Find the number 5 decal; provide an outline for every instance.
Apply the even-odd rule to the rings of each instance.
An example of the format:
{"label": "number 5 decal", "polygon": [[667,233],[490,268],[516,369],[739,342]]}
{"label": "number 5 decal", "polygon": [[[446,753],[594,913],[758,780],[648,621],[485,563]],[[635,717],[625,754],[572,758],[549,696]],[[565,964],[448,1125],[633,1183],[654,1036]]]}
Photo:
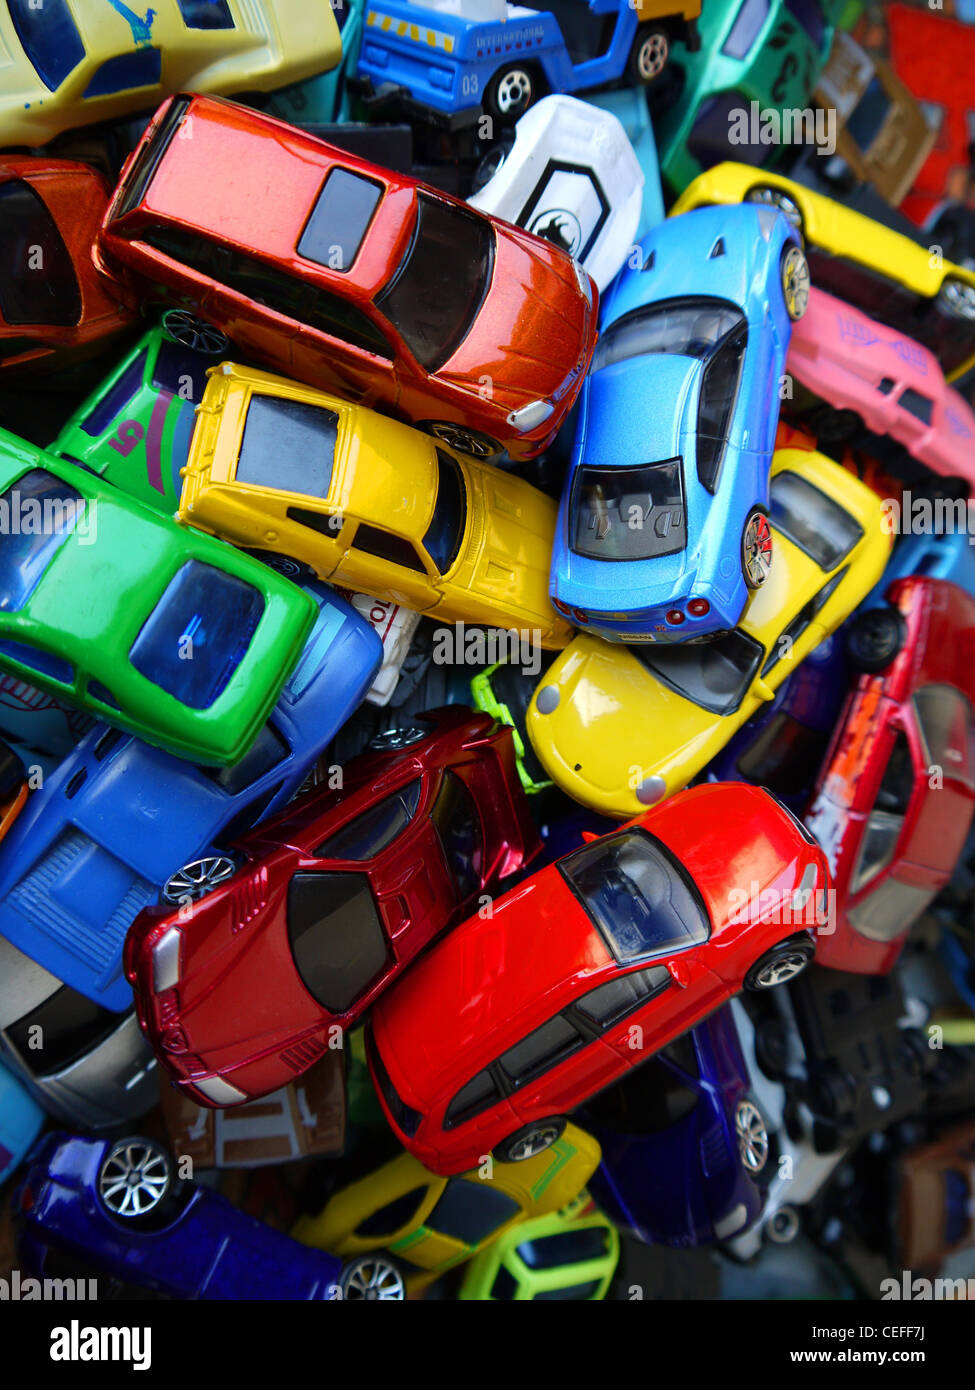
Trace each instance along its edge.
{"label": "number 5 decal", "polygon": [[126,420],[120,424],[114,437],[108,441],[109,445],[121,455],[126,458],[143,439],[145,435],[144,427],[137,420]]}

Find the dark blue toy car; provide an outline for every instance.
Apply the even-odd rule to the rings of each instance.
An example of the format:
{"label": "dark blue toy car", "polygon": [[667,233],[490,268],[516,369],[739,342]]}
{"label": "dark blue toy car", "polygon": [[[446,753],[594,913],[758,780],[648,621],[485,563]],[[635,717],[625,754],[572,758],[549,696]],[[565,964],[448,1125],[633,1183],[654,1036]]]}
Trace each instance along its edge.
{"label": "dark blue toy car", "polygon": [[285,805],[297,791],[338,729],[358,706],[382,660],[382,641],[372,627],[342,598],[315,580],[303,585],[320,606],[317,622],[268,722],[245,758],[229,768],[202,768],[98,723],[50,778],[34,792],[0,848],[0,933],[53,975],[108,1010],[122,1011],[132,1005],[131,989],[122,973],[121,951],[127,929],[142,907],[159,902],[191,903],[235,871],[235,862],[219,845]]}
{"label": "dark blue toy car", "polygon": [[47,1135],[33,1151],[25,1177],[13,1199],[20,1260],[35,1277],[62,1277],[58,1271],[77,1273],[79,1265],[138,1288],[180,1299],[336,1300],[340,1299],[401,1300],[405,1297],[403,1279],[396,1265],[384,1255],[361,1256],[345,1265],[335,1256],[303,1245],[237,1209],[217,1192],[177,1179],[169,1152],[152,1139],[99,1140],[57,1132]]}

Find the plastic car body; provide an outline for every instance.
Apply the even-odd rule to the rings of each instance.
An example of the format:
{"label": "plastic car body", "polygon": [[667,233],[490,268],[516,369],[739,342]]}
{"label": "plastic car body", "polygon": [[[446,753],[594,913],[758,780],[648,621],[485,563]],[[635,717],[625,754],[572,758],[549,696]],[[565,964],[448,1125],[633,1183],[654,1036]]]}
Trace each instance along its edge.
{"label": "plastic car body", "polygon": [[595,811],[621,818],[634,815],[689,783],[775,692],[806,655],[843,622],[881,576],[891,545],[881,498],[852,475],[817,452],[788,448],[775,451],[770,488],[770,521],[775,557],[766,583],[752,594],[739,626],[709,642],[664,646],[609,643],[587,633],[578,634],[545,672],[526,715],[528,736],[543,767],[561,789]]}
{"label": "plastic car body", "polygon": [[296,125],[348,121],[351,115],[348,81],[356,72],[361,44],[364,10],[368,0],[330,0],[333,14],[341,36],[341,58],[336,66],[293,86],[280,87],[266,98],[263,107],[271,114]]}
{"label": "plastic car body", "polygon": [[565,251],[401,175],[385,171],[262,114],[217,99],[181,96],[163,104],[125,168],[95,247],[96,265],[125,283],[133,297],[161,293],[226,331],[240,351],[285,375],[438,428],[445,437],[482,456],[504,446],[514,458],[530,458],[547,447],[576,398],[594,346],[599,291]]}
{"label": "plastic car body", "polygon": [[119,0],[93,5],[80,0],[44,0],[41,6],[26,0],[11,0],[0,12],[0,38],[9,66],[0,103],[0,142],[3,146],[44,144],[71,127],[112,120],[155,106],[165,94],[185,88],[220,93],[265,91],[330,68],[340,59],[341,42],[329,0],[274,0],[274,4],[241,0],[158,0],[143,16]]}
{"label": "plastic car body", "polygon": [[619,1258],[620,1242],[616,1229],[583,1192],[569,1207],[545,1216],[522,1219],[472,1258],[457,1296],[460,1301],[597,1301],[606,1298]]}
{"label": "plastic car body", "polygon": [[975,361],[975,270],[930,255],[926,241],[916,240],[777,173],[727,161],[697,177],[675,202],[672,215],[706,205],[758,201],[781,207],[801,231],[814,285],[833,294],[934,352],[949,382],[962,375]]}
{"label": "plastic car body", "polygon": [[646,1243],[685,1247],[715,1243],[738,1234],[759,1219],[764,1203],[764,1186],[774,1162],[766,1120],[750,1092],[750,1079],[728,1004],[580,1109],[579,1118],[599,1141],[604,1157],[589,1186],[595,1201],[617,1226]]}
{"label": "plastic car body", "polygon": [[489,1179],[474,1170],[449,1179],[428,1171],[416,1158],[406,1152],[335,1193],[317,1215],[302,1217],[291,1232],[298,1241],[347,1257],[382,1248],[417,1271],[408,1277],[411,1290],[467,1260],[528,1220],[553,1213],[575,1199],[599,1164],[599,1144],[576,1125],[569,1125],[555,1145],[523,1163],[496,1163]]}
{"label": "plastic car body", "polygon": [[532,694],[531,677],[508,661],[492,665],[471,679],[471,697],[473,705],[511,728],[519,779],[526,793],[534,794],[545,790],[553,785],[551,779],[546,776],[528,740],[525,731],[524,717]]}
{"label": "plastic car body", "polygon": [[[449,1175],[467,1170],[492,1150],[499,1162],[528,1157],[557,1138],[566,1115],[700,1021],[749,982],[762,989],[802,971],[814,950],[807,926],[821,909],[829,879],[825,857],[801,826],[763,790],[734,784],[697,787],[606,837],[597,837],[494,901],[491,919],[472,917],[444,937],[374,1006],[367,1031],[369,1062],[384,1112],[400,1142],[431,1170]],[[736,895],[741,877],[729,865],[746,863],[752,880]],[[422,1025],[432,1015],[438,1020],[434,1033]]]}
{"label": "plastic car body", "polygon": [[[132,315],[118,301],[91,262],[91,247],[108,205],[109,189],[103,177],[89,166],[64,160],[7,155],[0,159],[0,215],[4,228],[5,248],[0,280],[0,379],[17,368],[60,368],[99,349],[132,322]],[[0,34],[4,21],[0,12]]]}
{"label": "plastic car body", "polygon": [[[225,1197],[204,1187],[186,1184],[168,1210],[157,1200],[158,1220],[141,1226],[133,1208],[117,1211],[120,1163],[112,1167],[113,1154],[127,1144],[55,1132],[44,1137],[31,1156],[29,1166],[14,1197],[19,1253],[27,1268],[39,1277],[55,1274],[59,1258],[73,1257],[131,1285],[180,1299],[245,1299],[259,1292],[263,1300],[332,1300],[340,1298],[341,1260],[310,1250],[232,1206]],[[136,1200],[153,1202],[167,1155],[154,1145],[150,1150],[156,1166],[146,1168],[149,1178],[132,1187]],[[150,1141],[131,1141],[140,1154]],[[167,1196],[173,1192],[170,1175]]]}
{"label": "plastic car body", "polygon": [[[371,0],[367,7],[358,71],[378,95],[399,89],[408,95],[410,110],[421,117],[429,112],[460,120],[475,119],[482,109],[508,120],[521,114],[540,90],[569,94],[615,82],[630,70],[631,80],[650,82],[664,70],[671,38],[685,36],[701,12],[701,0],[567,0],[556,0],[549,8],[520,6],[499,0],[469,0],[456,6],[417,3],[413,0]],[[656,44],[645,42],[656,35]]]}
{"label": "plastic car body", "polygon": [[975,412],[960,393],[947,385],[936,357],[925,348],[821,289],[810,288],[808,313],[794,326],[786,366],[805,390],[843,417],[830,420],[820,405],[814,405],[813,428],[821,429],[820,442],[827,448],[847,425],[849,436],[864,428],[878,435],[886,435],[904,446],[915,459],[938,474],[961,478],[975,491]]}
{"label": "plastic car body", "polygon": [[939,1269],[951,1256],[975,1246],[975,1125],[968,1123],[951,1129],[932,1143],[910,1151],[901,1157],[897,1165],[897,1225],[898,1257],[908,1269]]}
{"label": "plastic car body", "polygon": [[602,307],[600,339],[580,398],[571,462],[562,495],[552,561],[550,593],[560,613],[613,641],[683,642],[729,629],[739,620],[750,589],[763,582],[770,556],[751,557],[744,538],[759,524],[767,544],[768,479],[778,420],[777,404],[791,328],[786,265],[802,257],[795,231],[783,216],[748,205],[733,209],[704,209],[661,223],[641,245],[639,260],[624,269]]}
{"label": "plastic car body", "polygon": [[489,181],[468,200],[470,206],[513,223],[561,247],[581,263],[603,293],[630,256],[642,213],[644,174],[621,124],[610,112],[568,96],[551,95],[534,106],[516,123],[514,143]]}
{"label": "plastic car body", "polygon": [[12,1072],[0,1063],[0,1185],[4,1182],[16,1169],[33,1144],[44,1122],[44,1112],[30,1092]]}
{"label": "plastic car body", "polygon": [[18,751],[5,740],[0,737],[0,842],[5,838],[26,804],[29,790],[27,771],[23,760]]}
{"label": "plastic car body", "polygon": [[681,82],[680,95],[655,123],[662,176],[675,192],[681,192],[704,168],[747,150],[756,164],[770,157],[772,145],[748,146],[732,142],[732,113],[748,114],[754,102],[763,112],[807,108],[820,71],[829,54],[835,22],[846,0],[736,0],[732,3],[705,4],[699,25],[701,44],[692,54],[679,47],[674,51],[672,71]]}
{"label": "plastic car body", "polygon": [[379,746],[344,766],[341,790],[320,785],[234,843],[242,867],[189,910],[145,909],[129,931],[124,963],[144,1030],[178,1086],[201,1105],[233,1105],[277,1089],[311,1066],[348,1029],[432,939],[482,905],[481,894],[493,894],[537,852],[539,840],[517,780],[509,731],[482,715],[455,705],[424,717],[407,731],[379,737]]}
{"label": "plastic car body", "polygon": [[311,582],[305,588],[317,606],[318,617],[303,652],[257,740],[242,760],[227,769],[202,768],[98,723],[32,795],[7,844],[0,844],[0,933],[66,983],[110,1011],[131,1008],[131,991],[122,973],[122,948],[126,932],[142,906],[189,901],[209,882],[233,872],[234,865],[223,850],[224,841],[266,816],[282,811],[301,786],[339,727],[358,705],[380,661],[380,639],[342,598]]}
{"label": "plastic car body", "polygon": [[904,645],[885,671],[861,674],[837,726],[805,820],[829,856],[837,895],[835,932],[821,936],[817,956],[822,964],[852,973],[883,974],[894,966],[912,923],[952,875],[975,814],[975,676],[971,659],[975,640],[975,600],[952,583],[926,577],[897,580],[887,591],[887,601],[900,615]]}
{"label": "plastic car body", "polygon": [[588,103],[615,116],[621,123],[643,173],[643,197],[640,218],[634,240],[641,240],[654,227],[664,219],[665,212],[656,143],[648,105],[642,88],[624,87],[589,93],[585,96]]}
{"label": "plastic car body", "polygon": [[[63,425],[48,451],[56,456],[79,463],[128,494],[171,516],[178,508],[182,482],[180,471],[186,462],[195,421],[194,407],[202,400],[207,370],[228,345],[224,335],[203,325],[196,326],[190,316],[170,310],[162,325],[150,329]],[[167,321],[184,341],[180,343],[166,327]],[[207,350],[189,345],[190,340],[200,342]]]}
{"label": "plastic car body", "polygon": [[351,591],[339,589],[355,609],[373,628],[381,640],[383,648],[382,663],[364,699],[366,703],[382,707],[388,705],[397,687],[404,662],[409,653],[420,619],[419,613],[394,602]]}
{"label": "plastic car body", "polygon": [[133,1009],[122,1015],[100,1008],[48,972],[0,936],[0,1059],[28,1088],[44,1109],[63,1123],[87,1129],[113,1129],[140,1116],[158,1101],[157,1064],[139,1029]]}
{"label": "plastic car body", "polygon": [[[271,550],[308,566],[321,578],[392,601],[447,622],[460,621],[535,631],[542,646],[562,647],[572,631],[549,602],[547,575],[555,526],[555,502],[519,477],[451,449],[410,427],[326,393],[258,371],[223,362],[209,377],[187,461],[178,515],[186,525],[206,529],[240,546]],[[288,439],[288,458],[282,458],[282,441]]]}
{"label": "plastic car body", "polygon": [[262,563],[159,515],[79,468],[0,430],[0,506],[12,531],[0,577],[0,662],[11,673],[180,756],[218,764],[235,763],[250,747],[267,717],[315,619],[315,601]]}
{"label": "plastic car body", "polygon": [[887,590],[893,581],[915,575],[949,581],[964,590],[975,600],[975,549],[966,530],[958,530],[904,535],[896,543],[889,562],[880,581],[861,605],[861,610],[884,605]]}

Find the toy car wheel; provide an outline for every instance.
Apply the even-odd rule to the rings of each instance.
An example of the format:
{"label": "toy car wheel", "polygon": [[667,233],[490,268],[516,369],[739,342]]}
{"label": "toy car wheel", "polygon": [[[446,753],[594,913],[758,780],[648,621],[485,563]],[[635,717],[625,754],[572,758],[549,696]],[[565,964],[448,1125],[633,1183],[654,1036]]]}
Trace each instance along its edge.
{"label": "toy car wheel", "polygon": [[810,274],[807,259],[801,248],[791,244],[783,250],[781,261],[781,280],[786,310],[791,321],[795,322],[803,317],[808,308],[810,284]]}
{"label": "toy car wheel", "polygon": [[383,1251],[360,1255],[345,1265],[339,1280],[343,1301],[404,1301],[406,1296],[405,1283],[401,1270],[394,1260]]}
{"label": "toy car wheel", "polygon": [[238,866],[234,858],[224,854],[214,854],[192,861],[170,876],[163,888],[161,896],[163,901],[175,905],[180,905],[188,901],[198,901],[235,874]]}
{"label": "toy car wheel", "polygon": [[864,423],[859,413],[851,409],[835,410],[828,408],[817,415],[814,424],[815,434],[820,445],[839,446],[849,443],[861,433]]}
{"label": "toy car wheel", "polygon": [[506,1138],[494,1151],[494,1156],[499,1162],[512,1163],[526,1161],[547,1149],[559,1139],[566,1126],[566,1120],[561,1117],[551,1117],[545,1120],[535,1122],[525,1126]]}
{"label": "toy car wheel", "polygon": [[771,989],[792,980],[805,970],[815,955],[815,945],[808,935],[802,934],[781,941],[752,965],[745,978],[744,985],[747,990],[756,991]]}
{"label": "toy car wheel", "polygon": [[506,161],[514,143],[511,139],[500,141],[492,146],[482,158],[478,164],[473,176],[473,192],[478,193],[488,184],[501,169]]}
{"label": "toy car wheel", "polygon": [[383,752],[399,751],[410,747],[429,737],[431,730],[418,725],[411,724],[385,730],[371,738],[367,746],[370,751]]}
{"label": "toy car wheel", "polygon": [[638,82],[648,85],[656,80],[666,68],[670,53],[669,40],[666,33],[651,26],[646,26],[638,30],[630,58],[630,74]]}
{"label": "toy car wheel", "polygon": [[97,1195],[110,1214],[125,1221],[141,1222],[158,1210],[170,1194],[172,1183],[172,1170],[169,1156],[163,1147],[153,1140],[140,1137],[128,1137],[111,1145],[101,1162],[97,1177]]}
{"label": "toy car wheel", "polygon": [[779,1019],[769,1019],[761,1022],[755,1030],[755,1049],[758,1066],[765,1075],[774,1081],[783,1081],[788,1075],[789,1044],[788,1027]]}
{"label": "toy car wheel", "polygon": [[530,106],[535,96],[533,75],[530,69],[519,65],[511,65],[499,72],[490,84],[484,105],[489,113],[507,121],[517,120]]}
{"label": "toy car wheel", "polygon": [[764,1228],[764,1233],[769,1241],[776,1244],[784,1244],[791,1243],[799,1234],[801,1227],[801,1222],[799,1212],[794,1206],[787,1204],[777,1209],[767,1222]]}
{"label": "toy car wheel", "polygon": [[740,1161],[747,1174],[756,1178],[765,1171],[770,1156],[770,1144],[768,1126],[762,1113],[754,1101],[746,1098],[739,1102],[735,1111],[735,1135]]}
{"label": "toy car wheel", "polygon": [[950,313],[956,317],[968,320],[975,320],[975,288],[959,280],[952,278],[946,278],[939,292],[939,298],[941,302]]}
{"label": "toy car wheel", "polygon": [[767,518],[764,513],[757,509],[749,515],[742,535],[741,552],[742,571],[747,587],[754,590],[762,586],[767,578],[771,568],[773,547],[771,529]]}
{"label": "toy car wheel", "polygon": [[212,356],[221,356],[229,350],[229,339],[222,331],[187,310],[172,309],[163,314],[162,325],[167,335],[181,346]]}
{"label": "toy car wheel", "polygon": [[421,424],[420,428],[436,437],[453,449],[480,458],[487,458],[500,452],[500,446],[494,439],[475,430],[446,421],[426,421]]}
{"label": "toy car wheel", "polygon": [[745,201],[772,207],[782,212],[799,233],[803,235],[803,220],[801,212],[797,204],[784,191],[777,188],[766,186],[757,186],[746,194]]}
{"label": "toy car wheel", "polygon": [[314,576],[314,572],[305,564],[288,556],[268,551],[255,550],[246,552],[273,570],[297,583]]}
{"label": "toy car wheel", "polygon": [[859,670],[871,674],[880,672],[887,668],[899,653],[905,638],[904,620],[899,612],[888,605],[860,613],[851,620],[846,629],[846,649],[850,662]]}

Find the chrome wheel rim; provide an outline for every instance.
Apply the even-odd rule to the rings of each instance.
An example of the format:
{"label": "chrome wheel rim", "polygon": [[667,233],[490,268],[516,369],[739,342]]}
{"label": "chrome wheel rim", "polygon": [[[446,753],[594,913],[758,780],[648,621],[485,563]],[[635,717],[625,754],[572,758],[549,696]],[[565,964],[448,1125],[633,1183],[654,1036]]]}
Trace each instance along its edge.
{"label": "chrome wheel rim", "polygon": [[748,521],[743,539],[743,563],[747,584],[752,588],[758,588],[765,582],[771,569],[772,557],[772,539],[771,530],[767,518],[760,513],[755,513]]}
{"label": "chrome wheel rim", "polygon": [[361,1260],[352,1268],[344,1282],[344,1296],[347,1300],[382,1301],[402,1301],[405,1297],[405,1286],[399,1271],[389,1262],[376,1257]]}
{"label": "chrome wheel rim", "polygon": [[975,319],[975,288],[953,279],[944,281],[941,292],[943,299],[953,314],[959,317],[969,320]]}
{"label": "chrome wheel rim", "polygon": [[494,451],[487,441],[461,427],[445,422],[440,422],[432,425],[432,433],[450,447],[474,457],[483,458],[491,457]]}
{"label": "chrome wheel rim", "polygon": [[216,356],[225,353],[229,346],[229,340],[221,330],[185,310],[170,310],[164,316],[162,321],[164,329],[171,338],[180,345],[208,355]]}
{"label": "chrome wheel rim", "polygon": [[532,91],[531,78],[527,71],[520,69],[512,69],[501,77],[497,89],[496,102],[499,112],[505,115],[516,113],[526,108],[531,101]]}
{"label": "chrome wheel rim", "polygon": [[787,982],[794,978],[804,970],[808,962],[807,956],[798,950],[783,955],[767,963],[757,974],[756,983],[759,988],[772,988]]}
{"label": "chrome wheel rim", "polygon": [[747,1099],[738,1104],[735,1114],[735,1129],[739,1154],[743,1167],[751,1174],[756,1175],[765,1168],[769,1154],[769,1140],[767,1128],[764,1118],[756,1105]]}
{"label": "chrome wheel rim", "polygon": [[669,43],[665,34],[656,33],[647,36],[640,45],[638,53],[637,66],[641,79],[648,82],[660,75],[666,65],[669,54]]}
{"label": "chrome wheel rim", "polygon": [[772,207],[782,212],[793,226],[801,232],[803,227],[802,216],[797,204],[787,195],[780,190],[764,186],[751,190],[746,196],[746,201]]}
{"label": "chrome wheel rim", "polygon": [[162,896],[165,901],[176,905],[188,897],[195,901],[234,875],[237,865],[228,855],[205,856],[184,866],[167,880]]}
{"label": "chrome wheel rim", "polygon": [[514,1162],[526,1161],[547,1149],[558,1139],[559,1131],[556,1125],[539,1127],[521,1138],[509,1148],[509,1161]]}
{"label": "chrome wheel rim", "polygon": [[99,1195],[106,1208],[115,1215],[129,1219],[145,1216],[160,1204],[168,1188],[170,1177],[168,1161],[161,1150],[142,1141],[121,1141],[109,1153],[103,1164],[98,1180]]}
{"label": "chrome wheel rim", "polygon": [[397,751],[411,746],[421,741],[428,736],[429,731],[414,725],[410,725],[401,727],[389,729],[375,736],[370,742],[370,748],[376,751]]}
{"label": "chrome wheel rim", "polygon": [[808,307],[810,286],[810,275],[807,259],[800,248],[791,246],[783,259],[782,272],[783,293],[789,317],[794,321],[800,319],[805,313]]}

